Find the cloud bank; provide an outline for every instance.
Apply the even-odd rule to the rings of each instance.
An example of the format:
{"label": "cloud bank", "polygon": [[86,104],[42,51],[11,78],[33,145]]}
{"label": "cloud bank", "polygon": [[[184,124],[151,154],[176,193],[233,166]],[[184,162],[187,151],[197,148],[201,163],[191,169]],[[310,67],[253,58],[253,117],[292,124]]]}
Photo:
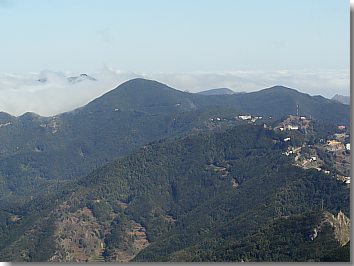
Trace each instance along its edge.
{"label": "cloud bank", "polygon": [[349,95],[349,71],[332,71],[322,72],[294,71],[241,71],[219,72],[210,73],[206,72],[182,73],[137,73],[112,69],[106,67],[94,73],[88,73],[90,77],[82,76],[78,73],[70,73],[47,71],[39,73],[13,74],[6,74],[0,75],[0,110],[17,116],[29,111],[45,116],[49,116],[72,110],[85,104],[118,86],[120,84],[132,78],[140,77],[157,80],[181,91],[195,92],[215,88],[229,88],[235,91],[243,91],[250,92],[277,85],[281,85],[314,95],[322,95],[329,98],[336,94]]}

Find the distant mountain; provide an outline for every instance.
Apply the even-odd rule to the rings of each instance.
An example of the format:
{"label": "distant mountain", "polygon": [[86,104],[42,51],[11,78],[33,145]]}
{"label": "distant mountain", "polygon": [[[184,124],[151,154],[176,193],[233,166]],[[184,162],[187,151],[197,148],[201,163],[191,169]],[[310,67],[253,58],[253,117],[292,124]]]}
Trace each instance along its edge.
{"label": "distant mountain", "polygon": [[198,92],[198,94],[205,95],[228,95],[236,93],[232,90],[227,88],[218,88],[216,89],[212,89],[204,91]]}
{"label": "distant mountain", "polygon": [[308,94],[298,92],[297,90],[281,86],[276,86],[253,92],[240,94],[197,97],[198,94],[194,95],[196,102],[205,107],[210,106],[238,107],[240,112],[256,115],[261,115],[271,116],[275,118],[279,118],[291,114],[297,114],[297,105],[299,110],[299,115],[307,116],[317,120],[324,121],[337,124],[341,123],[348,124],[349,120],[349,107],[340,103],[334,102],[321,96],[311,96]]}
{"label": "distant mountain", "polygon": [[337,94],[333,96],[332,99],[332,100],[348,105],[350,105],[350,96],[345,96]]}
{"label": "distant mountain", "polygon": [[306,170],[293,165],[293,159],[282,154],[289,144],[274,144],[274,140],[283,140],[282,133],[252,125],[242,125],[226,130],[200,133],[177,139],[160,140],[143,147],[135,153],[104,166],[78,181],[58,189],[46,191],[20,208],[0,212],[1,217],[0,260],[5,261],[50,261],[55,262],[142,261],[320,261],[324,258],[330,262],[334,258],[347,261],[349,257],[349,249],[341,250],[342,245],[347,245],[350,237],[349,222],[349,186],[322,172],[314,169]]}
{"label": "distant mountain", "polygon": [[60,82],[67,81],[73,84],[87,80],[91,81],[95,81],[97,80],[93,77],[84,73],[80,74],[79,76],[75,76],[67,77],[62,73],[58,72],[46,71],[42,71],[39,75],[38,82],[45,83],[49,81],[58,81]]}
{"label": "distant mountain", "polygon": [[96,81],[96,79],[95,78],[83,73],[78,76],[68,77],[67,80],[72,83],[76,83],[81,82],[85,80]]}

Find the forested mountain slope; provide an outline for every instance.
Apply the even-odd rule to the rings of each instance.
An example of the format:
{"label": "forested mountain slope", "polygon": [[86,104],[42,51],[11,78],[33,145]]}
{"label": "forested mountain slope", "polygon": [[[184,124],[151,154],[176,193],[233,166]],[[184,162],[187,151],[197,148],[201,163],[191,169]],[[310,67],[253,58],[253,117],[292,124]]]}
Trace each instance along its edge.
{"label": "forested mountain slope", "polygon": [[[122,84],[115,89],[96,99],[82,108],[52,117],[42,117],[32,113],[27,113],[19,117],[15,117],[0,112],[0,192],[1,206],[7,210],[17,204],[21,205],[44,191],[57,189],[120,157],[131,153],[150,142],[166,138],[185,135],[194,132],[218,129],[244,123],[234,118],[241,114],[249,114],[264,116],[263,121],[270,124],[287,115],[296,113],[296,105],[299,105],[299,114],[311,116],[316,119],[330,123],[349,124],[349,107],[320,97],[314,97],[283,87],[275,87],[251,93],[227,95],[205,95],[182,92],[155,81],[140,79],[133,79]],[[209,121],[217,118],[221,121],[216,123]],[[270,122],[267,116],[272,116]]]}
{"label": "forested mountain slope", "polygon": [[[349,213],[349,189],[347,185],[324,173],[316,170],[305,170],[293,165],[293,159],[282,154],[289,144],[283,141],[283,136],[275,131],[254,125],[242,125],[226,130],[199,133],[179,139],[159,141],[145,146],[135,153],[103,167],[65,188],[43,195],[11,213],[3,212],[2,236],[0,244],[0,256],[1,260],[22,261],[95,261],[99,260],[114,261],[240,261],[315,261],[332,259],[324,256],[333,253],[333,259],[341,246],[348,243]],[[337,215],[341,210],[343,214],[340,223],[334,221],[330,213]],[[304,254],[305,249],[314,251]],[[314,229],[318,232],[314,238]]]}

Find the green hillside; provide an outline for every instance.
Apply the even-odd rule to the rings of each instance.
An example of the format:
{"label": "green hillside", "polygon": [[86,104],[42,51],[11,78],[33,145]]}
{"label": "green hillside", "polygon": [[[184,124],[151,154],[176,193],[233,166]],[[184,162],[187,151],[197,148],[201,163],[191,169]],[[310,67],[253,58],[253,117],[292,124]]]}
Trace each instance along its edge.
{"label": "green hillside", "polygon": [[[280,260],[286,258],[290,261],[303,260],[327,260],[339,256],[347,249],[332,244],[308,257],[300,256],[301,248],[291,255],[284,255],[284,251],[278,250],[270,257],[263,253],[245,253],[240,248],[253,239],[272,237],[258,230],[275,227],[285,217],[302,217],[303,221],[315,221],[309,215],[323,205],[324,210],[336,215],[341,209],[349,217],[349,188],[331,176],[315,170],[305,170],[293,165],[293,158],[282,155],[289,145],[316,142],[333,134],[338,124],[349,125],[349,107],[319,96],[313,97],[288,88],[278,86],[252,93],[225,95],[204,95],[181,92],[155,81],[135,79],[125,83],[81,108],[52,117],[42,117],[29,112],[17,118],[0,112],[0,259],[20,261],[89,261],[104,257],[107,261],[214,260]],[[313,133],[293,132],[289,143],[284,142],[284,134],[263,128],[263,123],[275,127],[280,119],[295,113],[298,104],[300,114],[312,118]],[[264,117],[256,122],[244,121],[237,116],[242,114],[250,114]],[[303,243],[304,239],[285,238],[289,242]],[[329,165],[334,157],[326,156],[325,163]],[[294,218],[284,221],[290,229]],[[229,250],[233,250],[231,255],[218,250]],[[92,235],[86,236],[85,229]],[[332,255],[325,256],[325,251]]]}
{"label": "green hillside", "polygon": [[[9,260],[19,261],[28,260],[76,261],[91,260],[85,253],[90,246],[93,252],[102,252],[97,242],[104,242],[104,258],[108,261],[121,261],[134,259],[134,261],[238,261],[242,260],[277,261],[319,261],[329,252],[335,252],[341,245],[334,232],[337,227],[320,226],[322,209],[334,214],[342,211],[349,217],[349,187],[332,177],[316,170],[305,170],[291,165],[291,159],[282,154],[287,145],[274,144],[273,140],[280,140],[282,136],[261,126],[245,125],[223,131],[199,133],[180,139],[159,141],[146,146],[135,153],[97,170],[68,188],[37,199],[14,214],[23,215],[23,219],[3,226],[3,236],[0,245],[0,257]],[[309,239],[309,232],[318,226],[327,229],[320,232],[314,241]],[[80,235],[80,230],[86,230],[88,235]],[[345,235],[346,226],[339,230]],[[305,250],[313,250],[304,254]]]}

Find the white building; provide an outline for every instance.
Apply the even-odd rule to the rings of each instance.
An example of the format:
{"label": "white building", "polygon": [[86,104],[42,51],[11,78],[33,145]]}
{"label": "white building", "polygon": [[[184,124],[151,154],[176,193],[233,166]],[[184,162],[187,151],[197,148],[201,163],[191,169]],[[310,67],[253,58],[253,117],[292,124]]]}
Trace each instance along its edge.
{"label": "white building", "polygon": [[349,150],[350,152],[350,143],[347,143],[346,146],[346,150]]}
{"label": "white building", "polygon": [[286,129],[287,128],[289,130],[298,130],[299,128],[299,127],[295,125],[296,126],[291,125],[287,125]]}
{"label": "white building", "polygon": [[238,117],[243,120],[249,120],[253,117],[250,115],[239,115]]}

